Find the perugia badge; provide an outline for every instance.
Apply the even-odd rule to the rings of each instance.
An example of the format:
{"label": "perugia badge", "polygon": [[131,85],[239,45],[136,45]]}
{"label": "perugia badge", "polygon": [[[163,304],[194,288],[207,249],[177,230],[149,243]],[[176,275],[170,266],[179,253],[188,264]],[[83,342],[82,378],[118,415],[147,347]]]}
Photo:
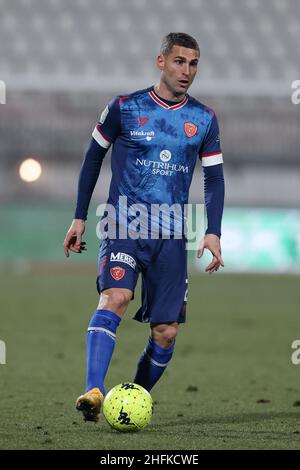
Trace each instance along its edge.
{"label": "perugia badge", "polygon": [[117,281],[121,280],[124,277],[125,273],[125,269],[120,267],[121,266],[117,266],[112,268],[111,267],[110,272],[111,276]]}
{"label": "perugia badge", "polygon": [[185,132],[188,137],[193,137],[196,133],[198,129],[198,128],[194,123],[190,122],[186,122],[185,124],[184,122],[184,128]]}

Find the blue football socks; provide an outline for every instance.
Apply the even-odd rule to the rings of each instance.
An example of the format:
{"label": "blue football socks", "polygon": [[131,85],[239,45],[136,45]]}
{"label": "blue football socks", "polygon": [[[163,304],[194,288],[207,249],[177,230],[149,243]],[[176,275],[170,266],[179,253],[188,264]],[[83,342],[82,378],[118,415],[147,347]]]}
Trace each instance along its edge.
{"label": "blue football socks", "polygon": [[105,394],[104,381],[114,349],[116,332],[121,319],[117,314],[109,310],[96,310],[90,322],[87,333],[87,374],[86,391],[96,387],[100,389],[103,394]]}
{"label": "blue football socks", "polygon": [[169,348],[163,348],[156,344],[150,336],[147,345],[139,361],[135,377],[132,381],[142,386],[150,392],[150,391],[159,379],[165,370],[172,357],[175,345],[175,340]]}

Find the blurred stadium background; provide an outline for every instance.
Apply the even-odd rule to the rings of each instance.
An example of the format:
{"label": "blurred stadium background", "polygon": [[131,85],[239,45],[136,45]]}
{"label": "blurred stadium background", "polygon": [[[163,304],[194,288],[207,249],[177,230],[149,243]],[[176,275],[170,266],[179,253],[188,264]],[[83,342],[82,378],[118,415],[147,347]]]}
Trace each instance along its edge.
{"label": "blurred stadium background", "polygon": [[[197,38],[202,51],[198,76],[190,91],[194,96],[215,109],[219,117],[226,168],[226,206],[223,228],[223,250],[228,270],[300,272],[300,159],[300,108],[291,102],[291,83],[300,76],[299,22],[300,6],[298,0],[210,0],[158,0],[0,0],[0,79],[6,83],[6,104],[0,104],[0,163],[1,233],[0,264],[28,267],[33,262],[63,261],[61,243],[72,217],[75,203],[77,178],[83,155],[93,127],[105,105],[115,95],[152,85],[159,78],[154,62],[163,36],[170,31],[186,31]],[[90,211],[88,232],[89,252],[79,262],[93,261],[98,241],[95,235],[95,205],[106,200],[110,174],[110,156],[105,161]],[[24,182],[19,175],[20,164],[27,158],[34,158],[41,164],[42,174],[35,182]],[[200,164],[193,179],[190,202],[204,201]]]}

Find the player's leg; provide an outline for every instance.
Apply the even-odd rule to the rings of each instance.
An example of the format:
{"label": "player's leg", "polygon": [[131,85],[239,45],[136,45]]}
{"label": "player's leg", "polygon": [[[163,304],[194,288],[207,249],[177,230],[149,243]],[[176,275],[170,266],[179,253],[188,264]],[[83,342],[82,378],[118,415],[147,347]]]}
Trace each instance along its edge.
{"label": "player's leg", "polygon": [[87,333],[87,357],[86,388],[85,393],[78,398],[76,406],[78,410],[83,412],[84,420],[97,421],[105,393],[104,382],[107,371],[111,360],[115,345],[116,332],[120,322],[132,297],[132,291],[128,289],[116,288],[112,288],[102,291],[98,306],[90,322]]}
{"label": "player's leg", "polygon": [[163,374],[171,360],[174,350],[176,336],[178,332],[178,323],[176,322],[166,324],[151,324],[151,333],[148,339],[148,342],[145,349],[140,358],[137,368],[136,374],[133,380],[136,383],[142,386],[150,392],[151,390]]}
{"label": "player's leg", "polygon": [[140,358],[135,376],[133,380],[150,391],[165,370],[173,355],[175,344],[175,340],[178,330],[178,324],[185,322],[187,283],[187,257],[185,247],[185,240],[179,240],[171,239],[158,242],[159,249],[158,253],[142,274],[142,289],[143,305],[134,318],[143,322],[151,322],[151,333],[145,349]]}
{"label": "player's leg", "polygon": [[[105,392],[104,381],[114,349],[117,329],[123,315],[133,295],[138,276],[138,272],[136,266],[136,262],[132,254],[134,250],[133,242],[126,240],[104,240],[101,245],[99,254],[98,267],[97,288],[99,293],[101,293],[99,303],[95,311],[89,324],[87,335],[87,371],[86,392],[77,401],[77,409],[83,410],[85,419],[96,421]],[[91,395],[96,397],[97,406],[90,406],[90,400]]]}
{"label": "player's leg", "polygon": [[131,290],[119,288],[112,288],[102,291],[98,306],[92,317],[88,327],[87,336],[87,370],[86,391],[96,387],[99,388],[103,395],[105,394],[104,381],[114,349],[116,337],[117,329],[131,299],[133,294]]}

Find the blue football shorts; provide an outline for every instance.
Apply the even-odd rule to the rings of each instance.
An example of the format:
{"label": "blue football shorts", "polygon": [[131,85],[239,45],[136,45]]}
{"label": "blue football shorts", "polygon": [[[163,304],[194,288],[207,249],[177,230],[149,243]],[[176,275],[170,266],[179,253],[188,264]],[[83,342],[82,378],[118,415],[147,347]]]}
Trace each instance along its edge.
{"label": "blue football shorts", "polygon": [[138,321],[156,324],[177,322],[184,323],[186,319],[186,310],[188,279],[187,270],[187,252],[185,248],[186,239],[140,239],[134,240],[110,239],[106,238],[102,242],[99,249],[97,287],[99,293],[108,288],[123,288],[130,289],[134,293],[139,274],[142,276],[142,305],[133,318]]}

